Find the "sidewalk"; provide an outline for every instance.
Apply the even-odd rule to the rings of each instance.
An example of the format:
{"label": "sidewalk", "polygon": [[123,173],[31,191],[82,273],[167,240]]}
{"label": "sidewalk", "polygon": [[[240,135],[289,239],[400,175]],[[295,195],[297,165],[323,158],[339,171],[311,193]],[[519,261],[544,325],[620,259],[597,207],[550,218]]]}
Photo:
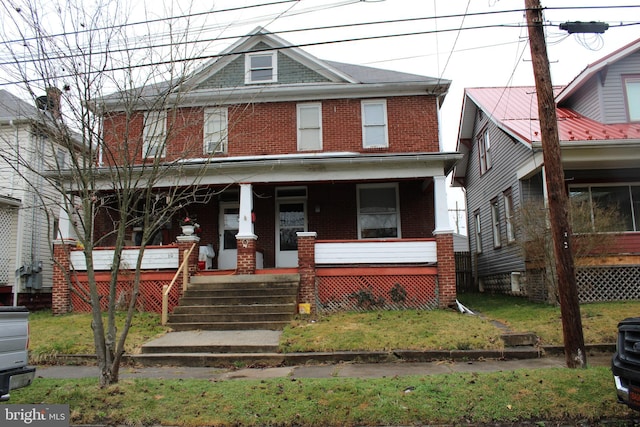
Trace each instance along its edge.
{"label": "sidewalk", "polygon": [[[172,366],[158,367],[136,367],[122,366],[119,378],[148,378],[169,379],[190,378],[216,380],[263,379],[284,377],[289,378],[338,378],[342,377],[369,378],[379,378],[399,376],[446,374],[457,372],[483,372],[506,371],[525,369],[559,368],[566,367],[564,357],[553,356],[531,359],[509,360],[446,361],[424,362],[360,363],[344,363],[313,365],[302,365],[281,367],[232,369]],[[72,378],[97,377],[98,369],[94,366],[75,366],[57,365],[37,368],[36,376],[43,378]],[[588,356],[587,361],[589,366],[610,366],[611,354],[601,354]]]}

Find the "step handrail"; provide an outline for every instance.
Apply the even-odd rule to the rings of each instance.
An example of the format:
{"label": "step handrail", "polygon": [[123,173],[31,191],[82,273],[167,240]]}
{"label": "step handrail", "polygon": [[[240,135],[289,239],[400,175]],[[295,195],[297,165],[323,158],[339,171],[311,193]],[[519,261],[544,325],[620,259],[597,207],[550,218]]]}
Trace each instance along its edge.
{"label": "step handrail", "polygon": [[164,327],[168,320],[168,296],[170,291],[177,279],[181,271],[183,275],[183,294],[186,290],[189,278],[188,263],[189,258],[197,243],[194,243],[189,250],[184,250],[183,260],[169,285],[163,285],[162,302],[162,306],[161,323]]}

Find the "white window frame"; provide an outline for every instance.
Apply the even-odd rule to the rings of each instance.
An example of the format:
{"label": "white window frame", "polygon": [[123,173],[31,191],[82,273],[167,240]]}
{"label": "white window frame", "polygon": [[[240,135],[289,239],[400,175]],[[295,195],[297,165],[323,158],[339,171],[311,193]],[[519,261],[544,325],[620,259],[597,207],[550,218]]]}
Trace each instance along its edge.
{"label": "white window frame", "polygon": [[495,198],[490,201],[491,218],[492,224],[493,244],[494,248],[500,248],[502,245],[501,233],[500,218],[500,212],[498,198]]}
{"label": "white window frame", "polygon": [[485,129],[482,133],[479,139],[479,151],[480,173],[481,175],[485,173],[492,168],[491,153],[491,149],[489,133],[488,129]]}
{"label": "white window frame", "polygon": [[[256,84],[277,82],[278,70],[277,51],[272,51],[249,52],[245,54],[245,84]],[[271,63],[269,67],[252,66],[252,59],[258,57],[271,57]],[[271,70],[271,77],[267,79],[254,79],[254,72],[263,71],[266,70]]]}
{"label": "white window frame", "polygon": [[[163,159],[166,155],[166,143],[167,121],[167,110],[152,110],[144,113],[143,143],[142,152],[142,158],[153,158],[158,157]],[[162,152],[158,152],[161,148]]]}
{"label": "white window frame", "polygon": [[[323,141],[322,134],[322,103],[302,103],[297,105],[297,147],[298,151],[303,151],[322,150]],[[303,111],[312,111],[315,110],[315,123],[303,123]],[[308,131],[316,131],[317,137],[306,139],[307,135],[313,132]]]}
{"label": "white window frame", "polygon": [[640,75],[636,75],[632,76],[623,76],[626,106],[628,119],[631,122],[636,122],[640,121]]}
{"label": "white window frame", "polygon": [[218,107],[214,108],[206,108],[204,111],[203,134],[203,154],[228,153],[228,109],[225,107]]}
{"label": "white window frame", "polygon": [[510,243],[514,242],[516,240],[515,227],[514,209],[513,200],[513,195],[510,189],[503,193],[503,197],[505,209],[505,216],[506,228],[507,242]]}
{"label": "white window frame", "polygon": [[480,212],[476,211],[474,214],[475,237],[476,239],[476,253],[480,254],[481,253],[483,252],[482,239],[482,226]]}
{"label": "white window frame", "polygon": [[[361,103],[362,127],[362,134],[363,148],[386,148],[389,146],[388,135],[388,127],[387,104],[386,99],[378,99],[374,100],[362,100]],[[367,106],[382,106],[383,114],[382,122],[376,122],[371,119],[371,113],[367,118]],[[367,138],[368,130],[378,129],[383,131],[383,141],[380,143],[373,143],[372,141],[368,141],[368,136]]]}
{"label": "white window frame", "polygon": [[358,184],[357,187],[357,219],[358,239],[380,239],[380,237],[362,237],[361,216],[363,215],[361,212],[361,200],[360,193],[361,189],[372,189],[393,188],[395,193],[395,205],[396,227],[396,236],[385,238],[402,238],[401,231],[401,217],[399,195],[399,187],[397,183],[384,183],[380,184]]}

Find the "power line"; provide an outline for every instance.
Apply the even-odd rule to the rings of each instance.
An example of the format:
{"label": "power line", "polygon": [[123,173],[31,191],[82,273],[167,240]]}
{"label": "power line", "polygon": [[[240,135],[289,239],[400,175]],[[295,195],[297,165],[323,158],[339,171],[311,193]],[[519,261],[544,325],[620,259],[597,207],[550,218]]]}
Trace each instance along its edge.
{"label": "power line", "polygon": [[[194,61],[207,60],[229,56],[238,55],[261,50],[249,50],[245,51],[236,51],[228,53],[222,53],[211,55],[202,55],[193,57],[177,59],[173,59],[165,61],[156,61],[152,63],[128,64],[126,66],[105,68],[88,73],[100,73],[122,71],[164,65]],[[284,50],[288,49],[352,42],[381,39],[431,34],[436,33],[436,29],[429,31],[421,31],[400,33],[350,38],[294,44],[279,47],[275,49],[269,47],[263,50]],[[460,28],[454,28],[442,30],[437,30],[438,33],[467,30],[472,30],[492,28],[523,28],[522,24],[491,24],[487,25],[483,25]],[[67,75],[47,76],[48,79],[53,78],[63,79],[77,76],[74,74],[65,74]],[[22,83],[26,81],[2,82],[0,86],[7,86]],[[45,81],[44,77],[35,79],[29,79],[28,82]],[[625,24],[625,26],[634,25],[640,25],[640,21],[632,24]],[[546,26],[558,26],[547,23]],[[609,27],[617,27],[614,24]]]}

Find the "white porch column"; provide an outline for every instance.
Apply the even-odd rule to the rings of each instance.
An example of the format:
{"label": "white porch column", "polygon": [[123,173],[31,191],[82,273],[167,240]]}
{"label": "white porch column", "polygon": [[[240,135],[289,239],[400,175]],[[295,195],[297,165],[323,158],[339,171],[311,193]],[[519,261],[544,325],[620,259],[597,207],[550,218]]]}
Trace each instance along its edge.
{"label": "white porch column", "polygon": [[434,184],[434,193],[435,227],[434,234],[453,233],[454,231],[450,224],[446,190],[446,176],[433,176]]}
{"label": "white porch column", "polygon": [[62,206],[59,211],[58,230],[58,235],[56,236],[56,240],[68,241],[69,240],[77,240],[77,236],[73,227],[70,219],[66,210]]}
{"label": "white porch column", "polygon": [[254,225],[252,219],[253,204],[252,189],[252,185],[249,183],[240,184],[240,196],[239,219],[239,230],[236,236],[238,239],[243,238],[258,238],[254,233]]}

